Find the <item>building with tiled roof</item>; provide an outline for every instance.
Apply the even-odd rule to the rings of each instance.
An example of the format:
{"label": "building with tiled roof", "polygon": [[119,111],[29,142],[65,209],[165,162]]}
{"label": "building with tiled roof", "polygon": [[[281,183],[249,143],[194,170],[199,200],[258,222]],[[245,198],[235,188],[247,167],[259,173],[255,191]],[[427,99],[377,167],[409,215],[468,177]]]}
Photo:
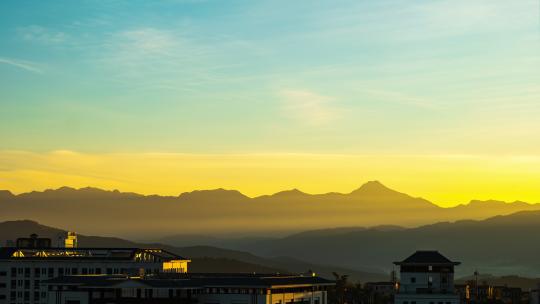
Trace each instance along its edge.
{"label": "building with tiled roof", "polygon": [[393,263],[400,267],[400,279],[399,288],[394,300],[395,304],[459,304],[459,297],[454,288],[454,267],[461,263],[452,261],[437,251],[417,251],[402,261]]}

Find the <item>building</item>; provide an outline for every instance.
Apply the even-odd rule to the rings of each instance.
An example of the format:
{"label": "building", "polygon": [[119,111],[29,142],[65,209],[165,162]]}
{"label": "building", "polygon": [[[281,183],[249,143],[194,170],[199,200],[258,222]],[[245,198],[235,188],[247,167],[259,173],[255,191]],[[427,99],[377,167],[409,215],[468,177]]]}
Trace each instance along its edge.
{"label": "building", "polygon": [[393,263],[400,267],[400,282],[398,291],[394,298],[394,304],[460,304],[460,299],[454,288],[454,267],[460,264],[459,262],[454,262],[445,257],[437,251],[418,251],[402,261]]}
{"label": "building", "polygon": [[[465,284],[456,285],[455,287],[461,299],[461,303],[497,303],[516,304],[529,302],[523,299],[527,296],[527,293],[523,292],[521,288],[504,286],[491,285],[486,282],[481,283],[477,285],[473,279]],[[531,304],[539,304],[537,303],[532,303],[533,300],[531,296]]]}
{"label": "building", "polygon": [[41,288],[41,281],[59,277],[73,275],[99,275],[106,274],[110,275],[129,274],[153,274],[165,272],[171,272],[184,273],[188,271],[189,260],[161,249],[135,248],[76,248],[77,241],[72,234],[68,243],[74,248],[51,248],[51,240],[46,238],[38,238],[36,234],[30,237],[18,239],[15,247],[0,247],[0,304],[23,304],[46,303],[47,291]]}
{"label": "building", "polygon": [[229,274],[193,274],[187,273],[170,275],[158,274],[133,277],[128,276],[108,275],[65,276],[43,282],[43,286],[47,289],[47,303],[64,304],[95,304],[108,303],[112,304],[131,303],[187,303],[216,304],[327,304],[327,287],[333,286],[334,282],[315,276],[287,275]]}
{"label": "building", "polygon": [[367,304],[382,304],[393,303],[394,299],[394,295],[395,295],[398,284],[395,282],[381,281],[383,282],[369,282],[365,283],[363,287],[365,291],[366,299]]}

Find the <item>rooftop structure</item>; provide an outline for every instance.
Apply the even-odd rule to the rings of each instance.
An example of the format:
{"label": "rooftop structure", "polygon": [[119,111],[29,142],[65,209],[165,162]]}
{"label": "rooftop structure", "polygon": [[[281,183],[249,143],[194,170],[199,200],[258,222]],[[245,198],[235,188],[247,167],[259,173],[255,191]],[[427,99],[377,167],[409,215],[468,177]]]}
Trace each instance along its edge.
{"label": "rooftop structure", "polygon": [[319,277],[294,275],[240,274],[170,274],[135,277],[123,276],[69,276],[48,280],[42,284],[49,289],[47,303],[57,303],[61,304],[74,303],[84,304],[97,303],[197,303],[220,304],[238,303],[247,304],[281,304],[290,303],[315,304],[326,304],[326,288],[335,284],[333,282]]}
{"label": "rooftop structure", "polygon": [[459,297],[454,290],[454,266],[461,264],[447,258],[437,251],[418,251],[413,254],[402,261],[398,262],[394,262],[394,264],[400,266],[400,282],[398,292],[395,297],[395,304],[459,304]]}
{"label": "rooftop structure", "polygon": [[76,275],[129,275],[169,273],[184,273],[188,271],[188,264],[190,260],[162,249],[142,248],[77,248],[75,239],[69,242],[73,247],[52,248],[50,239],[34,236],[17,240],[18,247],[6,247],[0,248],[0,304],[9,303],[46,303],[46,290],[41,289],[41,281],[63,276]]}
{"label": "rooftop structure", "polygon": [[416,251],[415,253],[408,257],[404,260],[399,262],[394,262],[395,265],[403,266],[412,265],[429,266],[442,265],[447,266],[451,265],[455,266],[460,264],[460,262],[455,262],[451,261],[447,258],[437,251]]}

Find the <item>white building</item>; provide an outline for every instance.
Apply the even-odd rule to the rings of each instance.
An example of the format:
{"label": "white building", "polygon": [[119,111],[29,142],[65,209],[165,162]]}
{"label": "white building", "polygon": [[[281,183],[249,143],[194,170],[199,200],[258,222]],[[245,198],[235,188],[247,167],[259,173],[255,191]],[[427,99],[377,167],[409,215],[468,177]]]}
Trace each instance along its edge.
{"label": "white building", "polygon": [[143,303],[175,303],[228,304],[327,304],[327,286],[333,286],[334,282],[313,276],[283,275],[231,274],[186,274],[164,275],[159,274],[139,277],[113,276],[102,275],[96,276],[70,276],[53,279],[43,283],[48,291],[48,303],[55,304],[99,304],[106,303],[115,304],[128,303],[132,304]]}
{"label": "white building", "polygon": [[442,255],[437,251],[418,251],[401,262],[393,262],[400,267],[400,282],[398,291],[395,296],[394,304],[459,304],[460,300],[459,296],[454,289],[454,266],[458,265],[461,263],[451,261]]}
{"label": "white building", "polygon": [[[123,248],[51,248],[51,239],[41,238],[34,235],[29,238],[18,239],[16,247],[0,247],[0,304],[26,304],[47,303],[47,291],[40,287],[43,281],[58,277],[73,275],[87,275],[92,276],[104,274],[138,274],[143,272],[147,274],[166,272],[188,272],[187,266],[190,261],[172,253],[159,249]],[[71,236],[71,243],[76,246],[76,240]]]}

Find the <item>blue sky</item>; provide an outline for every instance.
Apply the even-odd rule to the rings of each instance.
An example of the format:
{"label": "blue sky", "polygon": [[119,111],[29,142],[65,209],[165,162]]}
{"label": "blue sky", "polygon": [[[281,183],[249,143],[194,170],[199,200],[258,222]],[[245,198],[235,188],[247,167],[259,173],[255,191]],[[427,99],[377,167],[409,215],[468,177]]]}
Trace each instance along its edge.
{"label": "blue sky", "polygon": [[477,0],[277,1],[215,1],[209,0],[119,1],[1,1],[0,9],[0,150],[39,153],[70,151],[93,154],[106,153],[191,153],[195,154],[288,153],[365,155],[458,155],[500,157],[537,157],[540,152],[540,28],[538,0]]}
{"label": "blue sky", "polygon": [[[484,147],[501,152],[523,153],[519,149],[539,151],[540,145],[514,142],[516,148],[500,147],[492,131],[512,142],[516,136],[521,141],[537,134],[527,131],[537,127],[540,74],[538,4],[537,0],[507,1],[440,1],[3,1],[0,5],[0,65],[3,148],[30,150],[72,149],[85,151],[150,150],[201,152],[241,151],[376,152],[417,152],[426,149],[441,153],[485,153]],[[511,135],[499,128],[507,122]]]}

